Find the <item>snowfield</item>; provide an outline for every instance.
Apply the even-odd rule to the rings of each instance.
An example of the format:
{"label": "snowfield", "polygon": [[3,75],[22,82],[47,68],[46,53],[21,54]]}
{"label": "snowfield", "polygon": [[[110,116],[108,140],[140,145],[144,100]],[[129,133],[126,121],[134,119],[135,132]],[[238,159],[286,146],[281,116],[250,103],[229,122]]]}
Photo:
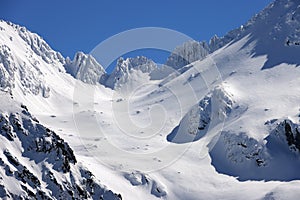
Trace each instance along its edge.
{"label": "snowfield", "polygon": [[59,199],[63,198],[94,199],[179,199],[189,200],[208,199],[298,199],[300,192],[300,68],[300,5],[298,0],[277,0],[240,28],[230,32],[222,38],[216,36],[208,43],[189,41],[175,50],[168,59],[169,66],[158,67],[153,61],[142,56],[135,58],[120,58],[115,69],[111,74],[107,74],[101,65],[90,55],[78,52],[73,60],[63,58],[59,53],[52,50],[42,38],[20,26],[0,21],[0,86],[1,90],[0,119],[0,198],[30,197]]}

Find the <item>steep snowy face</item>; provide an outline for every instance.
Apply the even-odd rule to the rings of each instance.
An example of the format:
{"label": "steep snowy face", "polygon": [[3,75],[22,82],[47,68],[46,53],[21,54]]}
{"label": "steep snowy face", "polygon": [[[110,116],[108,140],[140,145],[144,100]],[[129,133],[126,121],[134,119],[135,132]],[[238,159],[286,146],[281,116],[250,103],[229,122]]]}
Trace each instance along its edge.
{"label": "steep snowy face", "polygon": [[175,49],[168,58],[166,64],[166,65],[175,68],[173,69],[178,69],[195,61],[200,60],[204,58],[208,55],[210,51],[208,45],[204,42],[191,41],[187,41],[182,45],[175,48]]}
{"label": "steep snowy face", "polygon": [[[61,62],[59,63],[64,63],[64,59],[60,53],[53,50],[51,48],[40,36],[27,30],[25,27],[18,26],[8,22],[7,24],[11,26],[17,31],[19,35],[31,48],[34,52],[36,54],[42,57],[42,58],[45,62],[49,64],[52,63],[56,63]],[[9,38],[12,40],[13,40],[13,38]]]}
{"label": "steep snowy face", "polygon": [[92,55],[87,55],[82,52],[77,52],[72,62],[68,57],[64,66],[65,66],[67,74],[68,73],[69,73],[75,78],[89,84],[104,83],[105,79],[106,79],[107,75],[104,68],[96,61]]}
{"label": "steep snowy face", "polygon": [[10,91],[13,89],[19,89],[23,94],[29,93],[37,95],[40,94],[44,97],[49,97],[50,93],[50,88],[46,80],[46,74],[58,74],[65,71],[63,67],[64,59],[61,54],[52,50],[44,40],[36,34],[30,32],[25,28],[8,22],[0,21],[0,75],[1,77],[0,86],[2,90]]}
{"label": "steep snowy face", "polygon": [[[298,0],[288,0],[290,1],[277,0],[251,21],[248,23],[249,29],[250,34],[252,38],[249,42],[256,42],[256,46],[253,51],[253,56],[258,56],[268,54],[268,61],[263,65],[262,69],[270,68],[282,63],[294,64],[299,65],[300,61],[299,55],[300,27],[300,6]],[[284,54],[281,52],[285,52]]]}
{"label": "steep snowy face", "polygon": [[2,90],[9,90],[14,87],[15,71],[17,70],[15,64],[14,60],[12,56],[11,51],[9,47],[3,44],[3,45],[0,46],[0,78],[1,76],[0,85]]}
{"label": "steep snowy face", "polygon": [[241,109],[241,107],[234,106],[234,102],[232,98],[232,95],[225,91],[222,87],[218,86],[209,94],[204,97],[197,105],[193,106],[190,110],[182,119],[177,127],[167,136],[167,140],[171,142],[178,143],[184,143],[193,142],[198,140],[202,138],[212,128],[220,123],[223,123],[225,119],[228,119],[230,114],[231,114],[232,110],[236,111]]}
{"label": "steep snowy face", "polygon": [[53,131],[40,124],[38,120],[29,113],[25,105],[19,103],[12,100],[8,94],[1,92],[0,125],[0,198],[19,199],[29,199],[33,198],[44,199],[99,199],[116,200],[121,199],[121,196],[114,193],[99,183],[90,171],[78,163],[73,151],[68,144]]}
{"label": "steep snowy face", "polygon": [[[233,41],[236,41],[247,35],[249,35],[251,39],[247,45],[253,42],[257,45],[253,50],[253,56],[268,55],[268,61],[264,64],[263,69],[272,67],[281,63],[296,64],[300,61],[297,50],[300,48],[300,6],[298,0],[278,0],[266,7],[263,11],[256,15],[244,25],[237,29],[231,31],[222,38],[215,36],[210,40],[209,46],[212,51],[214,51]],[[284,54],[281,52],[287,52]]]}
{"label": "steep snowy face", "polygon": [[133,74],[137,74],[137,78],[142,76],[145,77],[149,77],[145,79],[150,79],[150,78],[149,74],[155,70],[156,68],[157,70],[157,65],[151,60],[143,56],[139,56],[135,58],[128,58],[124,60],[121,56],[117,62],[117,64],[114,70],[107,80],[106,85],[112,88],[121,87],[123,84],[128,82],[129,81],[136,81],[134,80],[133,80],[134,76],[130,76]]}

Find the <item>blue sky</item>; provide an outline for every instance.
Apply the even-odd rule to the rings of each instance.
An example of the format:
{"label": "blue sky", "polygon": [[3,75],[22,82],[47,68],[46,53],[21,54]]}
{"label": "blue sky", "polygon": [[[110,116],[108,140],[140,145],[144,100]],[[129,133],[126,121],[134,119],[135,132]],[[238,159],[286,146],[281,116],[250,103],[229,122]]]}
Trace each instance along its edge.
{"label": "blue sky", "polygon": [[[235,28],[246,22],[248,19],[261,10],[272,1],[268,0],[228,0],[224,1],[218,0],[190,0],[178,1],[160,0],[144,1],[130,0],[126,1],[106,0],[93,0],[85,1],[81,0],[65,1],[53,0],[49,1],[31,0],[26,1],[20,0],[0,0],[0,18],[25,26],[30,30],[37,33],[43,37],[50,45],[54,49],[61,52],[65,56],[70,56],[72,59],[76,51],[81,51],[88,53],[100,42],[115,34],[129,29],[148,26],[169,28],[183,33],[197,40],[207,40],[215,34],[221,36],[230,30]],[[160,56],[161,52],[152,53],[151,51],[150,56],[159,63],[167,54]]]}

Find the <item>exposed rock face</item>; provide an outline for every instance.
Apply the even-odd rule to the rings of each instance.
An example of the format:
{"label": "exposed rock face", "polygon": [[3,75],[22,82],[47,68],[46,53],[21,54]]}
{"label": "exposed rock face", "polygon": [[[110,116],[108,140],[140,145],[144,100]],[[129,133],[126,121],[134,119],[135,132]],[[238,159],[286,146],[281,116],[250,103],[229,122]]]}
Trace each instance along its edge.
{"label": "exposed rock face", "polygon": [[266,181],[274,180],[287,181],[299,179],[299,175],[298,170],[300,166],[300,162],[299,159],[294,159],[300,157],[300,140],[299,125],[294,123],[290,119],[285,119],[280,122],[274,119],[264,123],[271,129],[268,135],[263,141],[259,141],[254,138],[249,137],[246,133],[236,133],[228,131],[223,131],[217,143],[211,151],[210,154],[212,158],[212,164],[219,172],[239,177],[237,178],[242,181],[249,180],[268,180]]}
{"label": "exposed rock face", "polygon": [[232,100],[232,96],[221,87],[216,87],[213,91],[202,99],[197,105],[193,106],[187,114],[183,118],[180,122],[179,126],[174,129],[167,137],[168,141],[176,143],[184,143],[196,141],[200,139],[205,135],[208,130],[210,126],[214,126],[219,123],[222,123],[230,114],[233,108],[234,101]]}
{"label": "exposed rock face", "polygon": [[299,153],[300,151],[300,138],[299,125],[294,123],[290,120],[289,119],[285,119],[285,120],[279,123],[278,124],[270,134],[270,138],[279,143],[283,143],[281,146],[283,145],[287,147],[289,147],[290,151]]}
{"label": "exposed rock face", "polygon": [[78,164],[73,151],[67,143],[54,132],[40,124],[27,110],[26,106],[21,105],[20,112],[10,113],[0,112],[0,142],[1,146],[0,153],[0,194],[1,198],[22,198],[29,199],[33,198],[44,199],[101,199],[116,200],[121,199],[121,196],[114,193],[99,183],[92,173],[85,168],[80,164]]}
{"label": "exposed rock face", "polygon": [[166,190],[163,185],[152,178],[147,174],[137,171],[136,171],[129,173],[125,173],[124,176],[133,186],[137,186],[146,187],[152,195],[153,195],[158,198],[162,198],[167,196],[167,194]]}

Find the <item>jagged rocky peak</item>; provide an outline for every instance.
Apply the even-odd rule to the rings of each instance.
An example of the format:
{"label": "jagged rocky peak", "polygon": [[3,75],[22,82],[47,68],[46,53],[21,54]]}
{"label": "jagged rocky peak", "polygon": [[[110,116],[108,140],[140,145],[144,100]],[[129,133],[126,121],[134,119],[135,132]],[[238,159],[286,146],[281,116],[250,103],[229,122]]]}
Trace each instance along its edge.
{"label": "jagged rocky peak", "polygon": [[195,61],[200,60],[204,58],[208,55],[210,51],[208,46],[206,42],[200,42],[192,40],[186,42],[182,45],[175,48],[175,49],[168,58],[166,64],[167,65],[176,69],[178,69],[182,67]]}
{"label": "jagged rocky peak", "polygon": [[107,86],[113,88],[115,87],[115,85],[121,82],[125,82],[129,80],[130,73],[134,71],[136,72],[140,72],[143,74],[149,74],[157,69],[157,66],[155,62],[143,56],[138,56],[134,58],[128,58],[124,59],[123,57],[120,57],[117,62],[117,64],[115,68],[107,80],[106,83]]}
{"label": "jagged rocky peak", "polygon": [[122,71],[126,72],[130,70],[131,69],[141,70],[144,73],[149,73],[156,69],[157,67],[156,63],[150,59],[147,58],[143,56],[138,56],[134,58],[129,58],[125,59],[121,57],[118,59],[116,69],[118,71]]}
{"label": "jagged rocky peak", "polygon": [[104,68],[99,64],[93,56],[89,54],[85,54],[82,52],[77,52],[75,55],[73,60],[71,61],[69,57],[66,58],[66,64],[64,65],[67,72],[71,74],[74,78],[78,79],[86,83],[93,84],[100,83],[104,82],[104,80],[106,77],[106,72]]}

